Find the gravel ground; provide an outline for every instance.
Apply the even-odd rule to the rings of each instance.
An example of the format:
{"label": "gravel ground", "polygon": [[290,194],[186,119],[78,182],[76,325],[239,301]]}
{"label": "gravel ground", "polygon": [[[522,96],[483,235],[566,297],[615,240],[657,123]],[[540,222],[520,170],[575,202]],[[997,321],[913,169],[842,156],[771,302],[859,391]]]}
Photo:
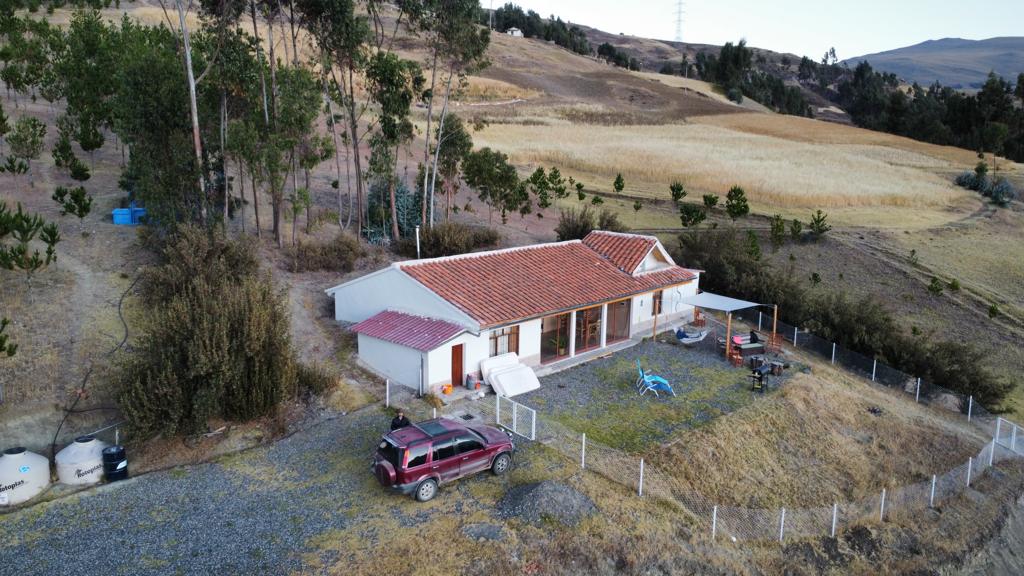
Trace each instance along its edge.
{"label": "gravel ground", "polygon": [[[310,539],[364,521],[360,512],[367,510],[370,515],[393,515],[408,527],[430,520],[432,514],[410,499],[387,493],[377,485],[368,470],[369,456],[389,418],[376,406],[327,420],[273,444],[206,464],[162,471],[0,516],[0,574],[24,575],[169,574],[281,574],[318,572],[306,562],[305,554],[314,553],[329,566],[338,560],[310,546]],[[488,473],[444,487],[437,498],[452,501],[455,510],[483,507],[467,495],[473,483],[494,481]]]}
{"label": "gravel ground", "polygon": [[569,526],[575,526],[586,517],[595,514],[598,510],[591,499],[568,485],[553,481],[544,481],[513,487],[498,504],[499,515],[504,518],[517,518],[531,524],[538,525],[546,520],[556,521]]}

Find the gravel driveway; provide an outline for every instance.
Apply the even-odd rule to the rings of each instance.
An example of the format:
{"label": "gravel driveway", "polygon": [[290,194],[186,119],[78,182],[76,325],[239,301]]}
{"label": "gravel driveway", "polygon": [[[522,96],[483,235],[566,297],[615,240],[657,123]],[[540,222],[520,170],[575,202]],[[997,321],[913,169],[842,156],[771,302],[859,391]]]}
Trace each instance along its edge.
{"label": "gravel driveway", "polygon": [[[323,422],[270,445],[206,464],[162,471],[0,516],[0,575],[192,574],[262,574],[317,573],[338,560],[309,543],[362,521],[365,514],[400,516],[403,527],[410,521],[421,522],[435,510],[381,489],[368,472],[369,456],[389,419],[377,405]],[[474,484],[498,481],[488,474],[445,487],[437,499],[485,510],[485,505],[465,496]]]}

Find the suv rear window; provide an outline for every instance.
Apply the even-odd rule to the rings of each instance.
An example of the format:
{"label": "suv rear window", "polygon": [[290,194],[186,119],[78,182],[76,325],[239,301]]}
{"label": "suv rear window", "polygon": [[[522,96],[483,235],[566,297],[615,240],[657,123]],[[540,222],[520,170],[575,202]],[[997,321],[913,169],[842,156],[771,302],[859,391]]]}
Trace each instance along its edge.
{"label": "suv rear window", "polygon": [[400,468],[401,460],[401,452],[399,448],[387,440],[386,439],[381,441],[378,447],[378,453],[397,470]]}
{"label": "suv rear window", "polygon": [[427,456],[429,447],[429,443],[423,443],[410,447],[406,452],[406,469],[413,468],[425,464],[427,461]]}

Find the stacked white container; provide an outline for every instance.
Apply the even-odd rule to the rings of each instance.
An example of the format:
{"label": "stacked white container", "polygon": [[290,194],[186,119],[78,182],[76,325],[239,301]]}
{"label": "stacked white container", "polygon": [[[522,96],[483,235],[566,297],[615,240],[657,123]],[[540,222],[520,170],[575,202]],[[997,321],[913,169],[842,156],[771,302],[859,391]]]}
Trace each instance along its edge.
{"label": "stacked white container", "polygon": [[49,462],[47,458],[38,454],[29,452],[23,447],[6,449],[0,457],[0,506],[14,505],[30,500],[47,488],[50,482],[50,473]]}
{"label": "stacked white container", "polygon": [[87,485],[101,482],[103,473],[102,451],[108,444],[97,440],[92,436],[80,436],[58,453],[55,458],[58,479],[61,483],[69,485]]}

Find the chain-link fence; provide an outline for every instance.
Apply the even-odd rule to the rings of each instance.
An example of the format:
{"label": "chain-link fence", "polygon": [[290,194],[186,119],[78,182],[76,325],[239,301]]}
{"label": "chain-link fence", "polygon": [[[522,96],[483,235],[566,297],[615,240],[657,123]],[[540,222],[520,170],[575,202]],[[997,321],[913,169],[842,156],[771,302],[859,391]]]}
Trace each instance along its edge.
{"label": "chain-link fence", "polygon": [[[806,508],[760,509],[721,505],[700,494],[675,476],[657,468],[638,456],[598,443],[533,409],[503,397],[470,395],[471,399],[435,408],[416,398],[413,390],[400,386],[389,386],[385,397],[391,406],[400,407],[415,418],[444,416],[499,425],[519,435],[521,439],[539,442],[559,452],[578,465],[581,470],[596,473],[631,490],[640,498],[655,498],[673,507],[693,525],[695,532],[713,540],[750,541],[782,541],[795,538],[833,536],[846,527],[867,522],[879,522],[896,515],[912,517],[956,497],[977,481],[992,466],[999,461],[1024,456],[1024,428],[1002,418],[996,417],[974,403],[973,399],[931,384],[797,328],[778,322],[779,335],[798,348],[818,354],[828,361],[877,384],[900,390],[921,403],[961,414],[992,437],[979,452],[957,467],[910,485],[878,489],[880,493],[859,500]],[[707,327],[712,333],[699,346],[711,353],[724,353],[717,340],[724,335],[724,325],[709,317]],[[752,327],[760,325],[762,331],[771,330],[770,319],[756,313],[740,317]]]}

